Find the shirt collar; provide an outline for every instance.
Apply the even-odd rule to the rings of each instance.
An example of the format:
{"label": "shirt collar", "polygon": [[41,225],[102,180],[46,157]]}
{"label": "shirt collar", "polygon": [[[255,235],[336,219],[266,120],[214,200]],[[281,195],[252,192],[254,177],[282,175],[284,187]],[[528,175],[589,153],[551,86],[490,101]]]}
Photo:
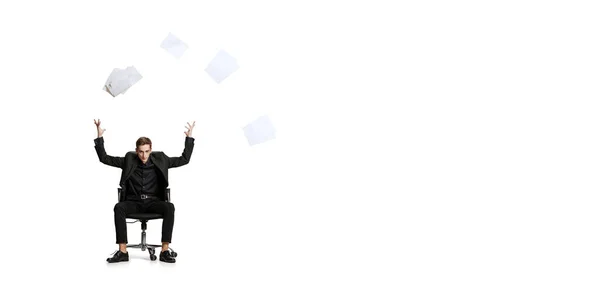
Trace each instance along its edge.
{"label": "shirt collar", "polygon": [[144,166],[151,165],[152,163],[152,159],[150,158],[152,158],[150,155],[146,164],[145,165],[139,157],[137,157],[138,164]]}

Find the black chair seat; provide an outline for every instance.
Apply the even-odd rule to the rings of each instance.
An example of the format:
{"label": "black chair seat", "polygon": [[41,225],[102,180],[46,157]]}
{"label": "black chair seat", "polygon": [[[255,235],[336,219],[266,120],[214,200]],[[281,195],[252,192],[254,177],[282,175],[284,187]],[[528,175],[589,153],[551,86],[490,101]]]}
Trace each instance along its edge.
{"label": "black chair seat", "polygon": [[126,218],[144,220],[161,219],[164,217],[160,214],[154,213],[131,213],[126,215]]}

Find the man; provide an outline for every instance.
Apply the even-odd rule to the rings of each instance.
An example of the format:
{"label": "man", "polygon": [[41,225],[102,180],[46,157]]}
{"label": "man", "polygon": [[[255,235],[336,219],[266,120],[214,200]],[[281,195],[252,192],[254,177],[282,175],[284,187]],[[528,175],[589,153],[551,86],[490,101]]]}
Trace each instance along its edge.
{"label": "man", "polygon": [[120,184],[125,200],[116,204],[114,208],[114,219],[116,231],[116,242],[119,246],[119,250],[111,257],[106,260],[110,263],[128,261],[126,215],[130,213],[157,213],[163,215],[162,232],[162,249],[159,257],[160,261],[171,263],[176,261],[169,250],[174,222],[174,204],[165,201],[165,192],[168,185],[168,169],[189,164],[194,146],[194,139],[191,134],[196,122],[187,125],[184,151],[180,157],[170,157],[159,151],[152,152],[152,141],[146,137],[140,137],[136,142],[136,150],[128,152],[124,157],[115,157],[107,155],[104,146],[103,134],[105,130],[100,127],[100,119],[94,121],[97,128],[98,137],[94,140],[96,151],[100,161],[105,164],[122,169]]}

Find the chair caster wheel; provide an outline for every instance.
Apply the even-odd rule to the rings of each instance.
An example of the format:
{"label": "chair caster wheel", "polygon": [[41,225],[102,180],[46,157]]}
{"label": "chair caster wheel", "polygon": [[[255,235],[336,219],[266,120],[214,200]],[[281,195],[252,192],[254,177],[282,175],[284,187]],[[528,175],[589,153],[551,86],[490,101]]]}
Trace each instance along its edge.
{"label": "chair caster wheel", "polygon": [[150,255],[154,255],[155,253],[155,249],[153,248],[148,248],[149,253]]}
{"label": "chair caster wheel", "polygon": [[157,259],[156,255],[152,254],[151,256],[150,254],[150,258],[153,262],[154,261]]}
{"label": "chair caster wheel", "polygon": [[173,251],[172,250],[171,254],[173,257],[177,257],[177,253]]}

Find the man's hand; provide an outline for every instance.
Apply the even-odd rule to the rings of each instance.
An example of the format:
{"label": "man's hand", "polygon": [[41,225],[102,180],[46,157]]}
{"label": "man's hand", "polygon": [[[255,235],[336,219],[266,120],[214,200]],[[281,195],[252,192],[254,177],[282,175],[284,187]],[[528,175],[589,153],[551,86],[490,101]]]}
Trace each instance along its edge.
{"label": "man's hand", "polygon": [[190,125],[189,121],[188,123],[186,123],[189,125],[185,127],[189,130],[187,132],[183,132],[185,133],[187,137],[191,137],[192,135],[192,131],[195,125],[195,121],[194,120],[193,124]]}
{"label": "man's hand", "polygon": [[97,128],[98,136],[98,138],[102,137],[103,133],[105,130],[100,127],[101,121],[100,123],[100,119],[97,120],[97,122],[95,118],[94,121],[94,122]]}

